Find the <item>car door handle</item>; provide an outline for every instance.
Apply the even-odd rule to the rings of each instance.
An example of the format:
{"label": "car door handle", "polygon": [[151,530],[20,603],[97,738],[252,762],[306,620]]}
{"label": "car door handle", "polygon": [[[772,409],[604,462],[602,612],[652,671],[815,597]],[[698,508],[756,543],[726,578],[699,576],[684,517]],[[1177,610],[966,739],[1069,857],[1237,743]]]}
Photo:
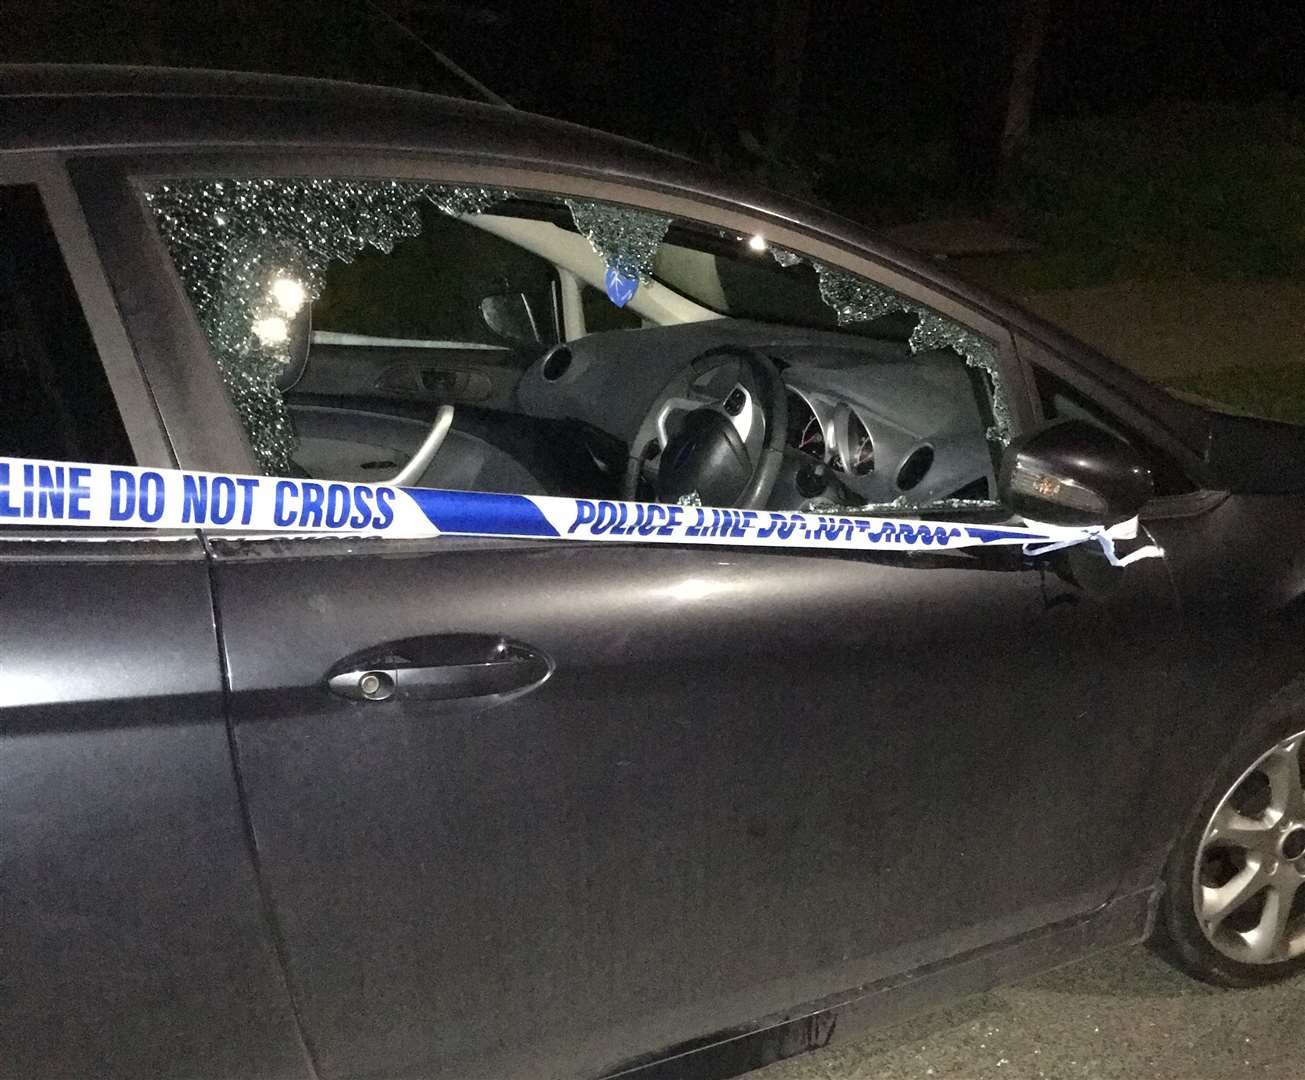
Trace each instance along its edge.
{"label": "car door handle", "polygon": [[461,663],[423,664],[396,662],[399,658],[391,657],[389,663],[355,665],[330,675],[326,684],[332,692],[353,700],[378,702],[394,699],[446,700],[461,699],[501,699],[532,688],[546,680],[553,668],[546,657],[524,646],[499,640],[486,658]]}

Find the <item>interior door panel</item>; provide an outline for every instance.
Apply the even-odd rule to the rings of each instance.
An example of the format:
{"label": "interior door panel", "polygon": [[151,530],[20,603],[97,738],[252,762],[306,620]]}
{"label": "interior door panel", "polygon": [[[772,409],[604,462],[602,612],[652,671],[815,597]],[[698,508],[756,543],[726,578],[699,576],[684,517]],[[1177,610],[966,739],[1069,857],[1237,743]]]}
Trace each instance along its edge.
{"label": "interior door panel", "polygon": [[[366,410],[292,404],[290,410],[297,434],[296,464],[311,476],[358,482],[386,482],[409,461],[431,428],[430,423],[388,413],[379,406]],[[454,428],[447,433],[444,443],[415,486],[445,489],[544,494],[544,487],[515,457],[475,433]]]}
{"label": "interior door panel", "polygon": [[293,389],[298,394],[360,399],[371,398],[470,405],[488,408],[512,409],[516,383],[531,358],[508,348],[451,344],[446,347],[412,347],[399,344],[348,344],[312,342],[303,376]]}

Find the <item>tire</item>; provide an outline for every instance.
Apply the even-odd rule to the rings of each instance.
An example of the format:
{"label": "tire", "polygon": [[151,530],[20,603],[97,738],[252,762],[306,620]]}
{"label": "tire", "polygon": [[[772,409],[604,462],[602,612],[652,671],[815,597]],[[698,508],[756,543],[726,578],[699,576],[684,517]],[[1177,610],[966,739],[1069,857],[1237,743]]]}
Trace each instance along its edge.
{"label": "tire", "polygon": [[1172,852],[1164,870],[1164,888],[1152,944],[1171,962],[1198,979],[1218,986],[1241,988],[1272,983],[1305,971],[1305,712],[1293,710],[1268,716],[1241,736]]}

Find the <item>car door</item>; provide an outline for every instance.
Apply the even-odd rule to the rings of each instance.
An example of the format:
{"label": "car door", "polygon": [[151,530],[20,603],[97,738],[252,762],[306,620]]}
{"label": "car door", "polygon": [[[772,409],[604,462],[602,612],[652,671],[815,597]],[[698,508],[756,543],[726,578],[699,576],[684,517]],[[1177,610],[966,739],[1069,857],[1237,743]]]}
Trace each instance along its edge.
{"label": "car door", "polygon": [[261,1075],[303,1077],[303,1057],[262,913],[237,795],[222,708],[222,683],[205,551],[194,533],[169,536],[13,523],[31,497],[38,516],[70,513],[62,495],[41,495],[39,486],[61,487],[65,470],[85,461],[170,466],[171,455],[93,257],[68,184],[55,162],[29,157],[20,163],[0,159],[0,459],[0,592],[0,998],[0,1075],[5,1077]]}
{"label": "car door", "polygon": [[[1029,560],[1010,550],[835,554],[702,545],[585,543],[447,536],[423,541],[212,537],[212,567],[238,769],[299,1015],[321,1077],[595,1075],[651,1053],[1093,911],[1112,896],[1144,776],[1153,722],[1166,708],[1165,650],[1173,635],[1172,596],[1159,559],[1117,570],[1086,549]],[[364,700],[332,691],[332,679],[384,660],[444,689],[436,698]],[[1031,418],[1004,329],[927,290],[928,301],[992,341],[1014,429]],[[117,218],[138,232],[140,262],[117,281],[124,308],[164,250],[141,232],[150,218],[138,199],[124,199]],[[919,286],[771,221],[786,245],[919,294]],[[647,192],[575,181],[587,194],[638,203]],[[244,436],[231,422],[205,432],[234,455]]]}

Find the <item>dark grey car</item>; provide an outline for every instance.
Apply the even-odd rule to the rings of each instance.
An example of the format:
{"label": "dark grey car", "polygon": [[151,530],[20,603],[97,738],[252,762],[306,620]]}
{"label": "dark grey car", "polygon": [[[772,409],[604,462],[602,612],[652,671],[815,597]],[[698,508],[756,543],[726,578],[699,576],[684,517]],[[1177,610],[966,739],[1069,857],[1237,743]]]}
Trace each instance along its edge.
{"label": "dark grey car", "polygon": [[[535,117],[396,91],[227,74],[27,67],[0,73],[0,456],[498,493],[1003,525],[1141,520],[1138,539],[1165,552],[1118,567],[1096,543],[1031,555],[1015,547],[835,552],[711,543],[561,542],[479,534],[403,540],[0,523],[0,1075],[8,1077],[684,1077],[732,1075],[947,998],[1150,934],[1196,976],[1233,986],[1280,978],[1305,966],[1305,682],[1305,436],[1296,428],[1211,412],[1170,398],[1040,322],[817,210],[744,188],[642,146]],[[407,682],[395,694],[361,676],[377,668]],[[0,522],[18,496],[6,471]]]}

